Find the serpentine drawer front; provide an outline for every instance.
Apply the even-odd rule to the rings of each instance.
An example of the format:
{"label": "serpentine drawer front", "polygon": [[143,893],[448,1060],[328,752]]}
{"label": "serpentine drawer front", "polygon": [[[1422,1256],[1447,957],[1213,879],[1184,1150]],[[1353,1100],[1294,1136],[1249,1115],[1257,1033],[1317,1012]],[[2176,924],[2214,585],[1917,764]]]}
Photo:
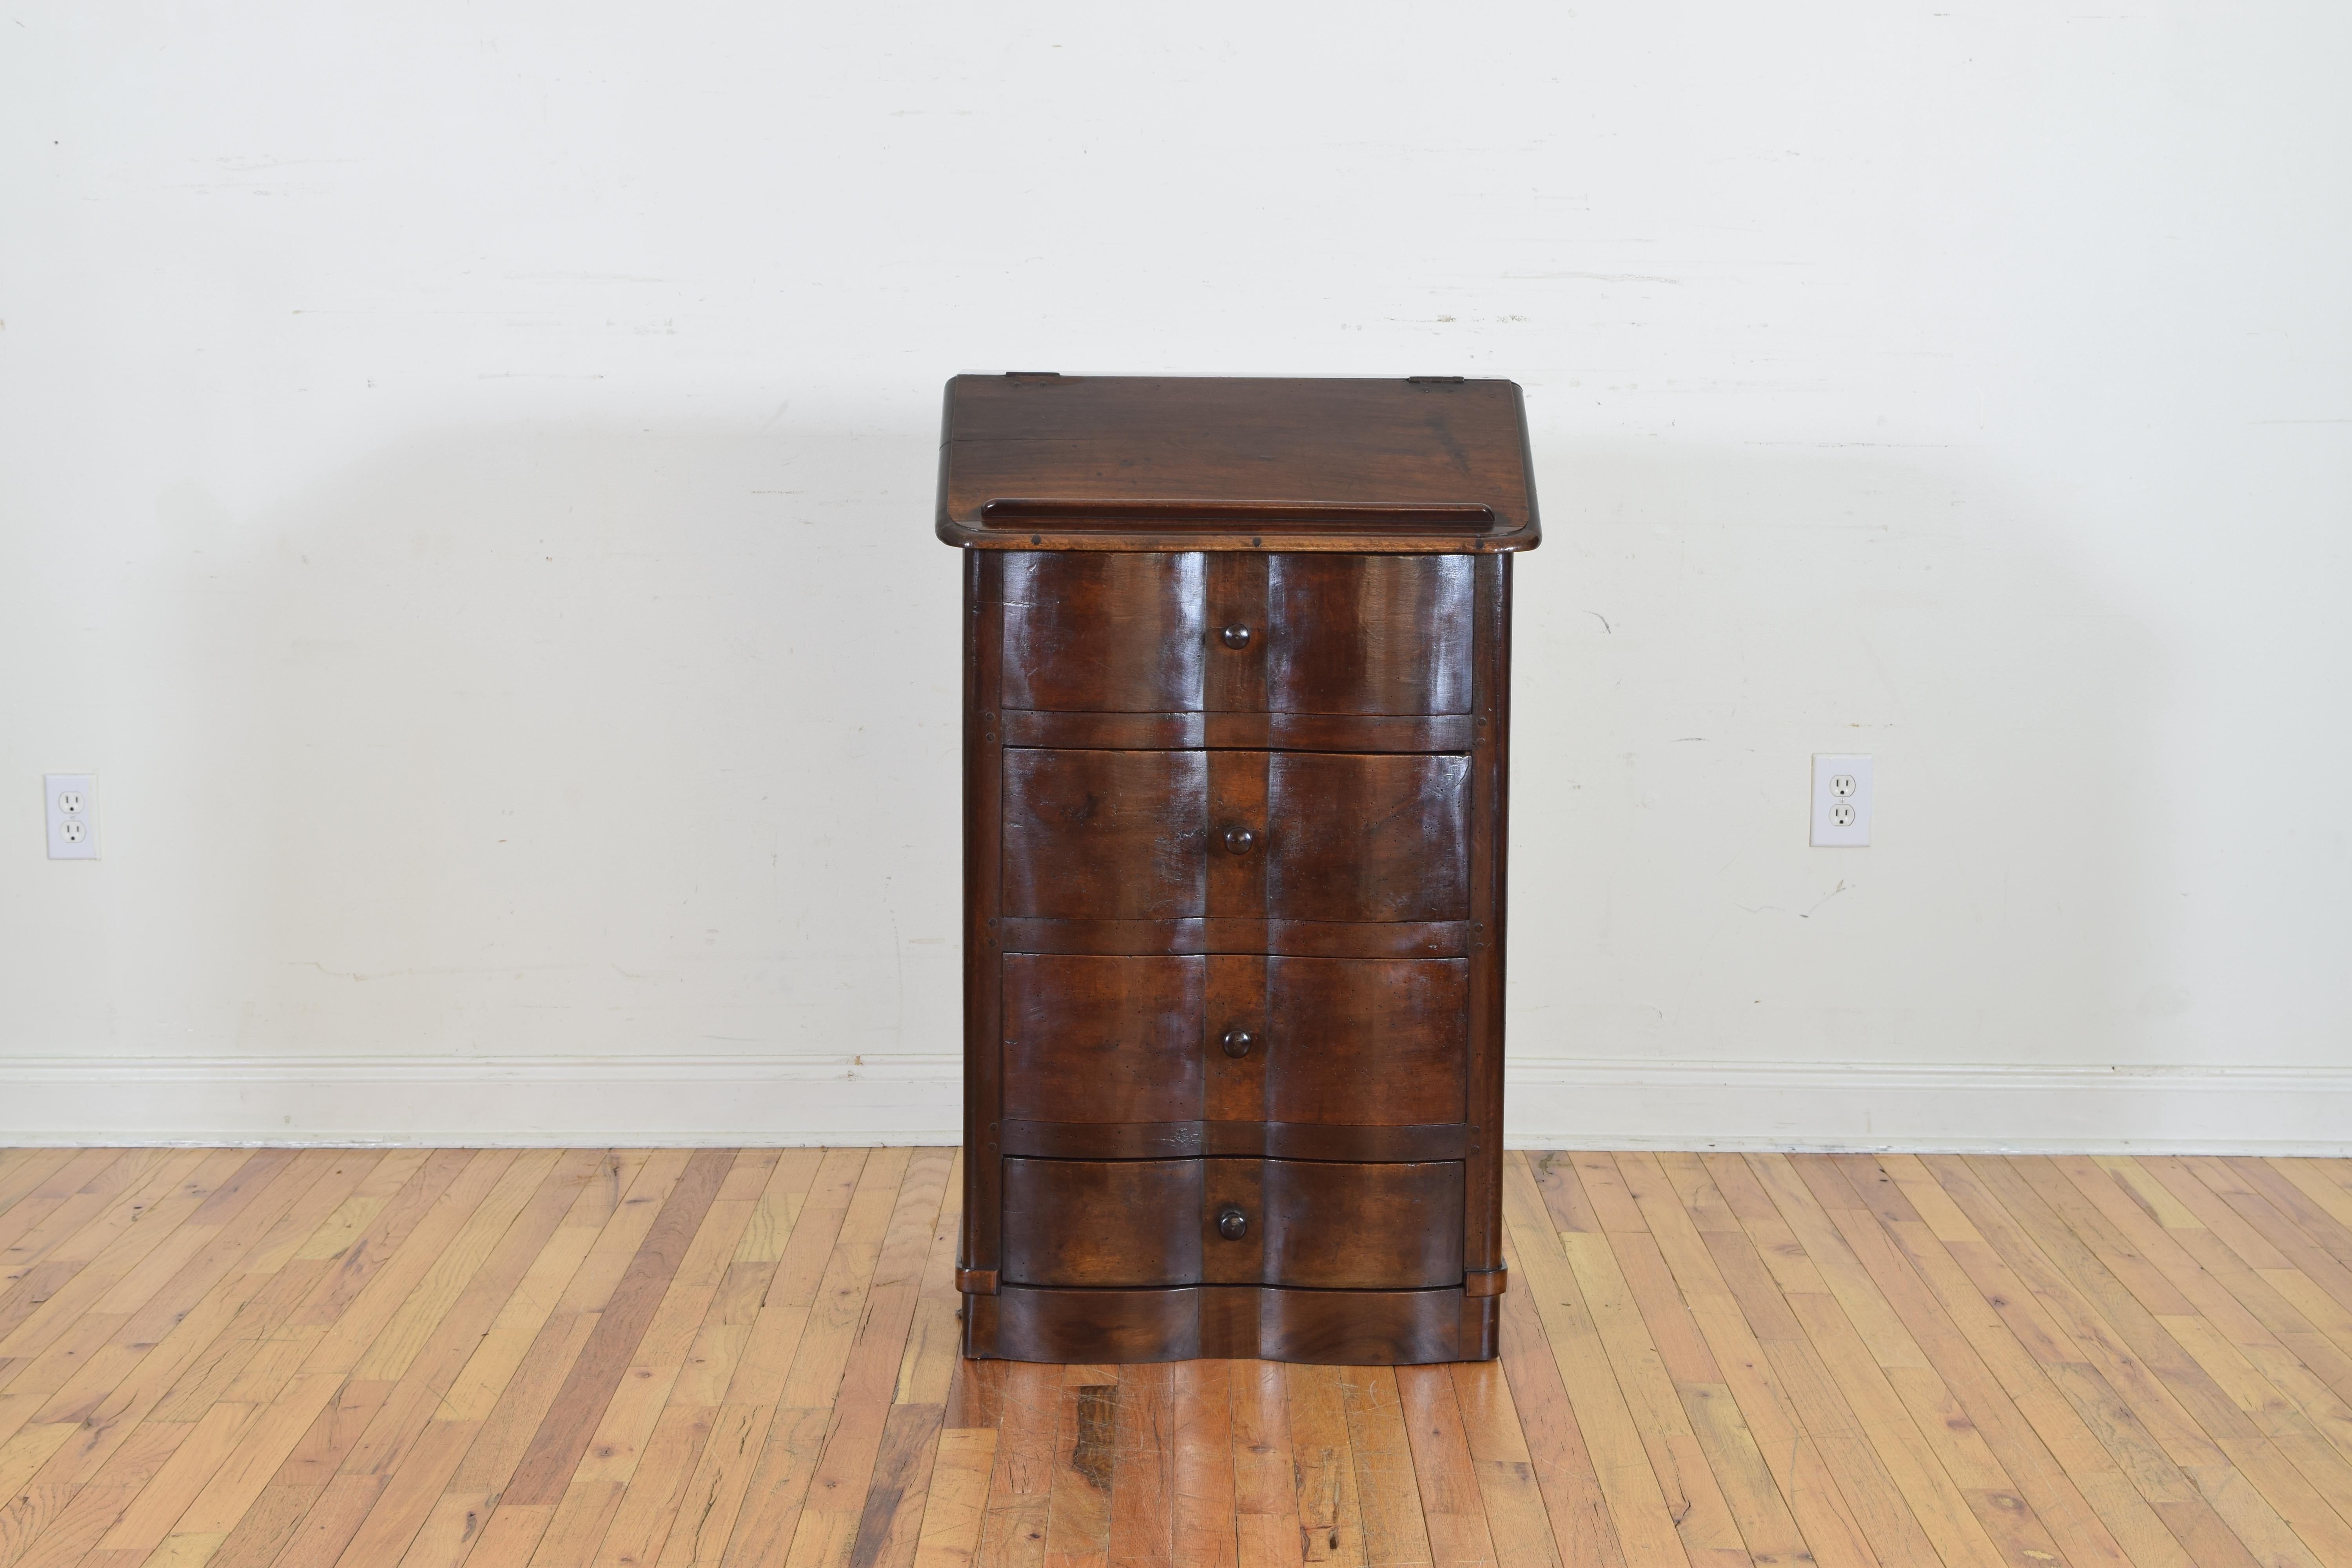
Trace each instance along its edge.
{"label": "serpentine drawer front", "polygon": [[1109,1162],[1007,1159],[1004,1169],[1003,1280],[1009,1284],[1074,1287],[1257,1284],[1317,1288],[1398,1289],[1461,1284],[1462,1166],[1457,1163],[1349,1164],[1273,1160],[1214,1158]]}
{"label": "serpentine drawer front", "polygon": [[1517,389],[1507,382],[1084,378],[962,376],[949,384],[939,534],[965,551],[966,1184],[959,1272],[966,1354],[1060,1361],[1150,1361],[1210,1355],[1393,1363],[1492,1357],[1501,1288],[1499,1158],[1510,556],[1538,540]]}

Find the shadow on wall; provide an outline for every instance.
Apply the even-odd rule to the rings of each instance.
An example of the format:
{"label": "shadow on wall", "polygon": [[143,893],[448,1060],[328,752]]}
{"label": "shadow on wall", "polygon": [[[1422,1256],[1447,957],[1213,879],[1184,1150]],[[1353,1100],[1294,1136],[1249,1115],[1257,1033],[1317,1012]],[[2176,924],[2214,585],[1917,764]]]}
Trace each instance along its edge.
{"label": "shadow on wall", "polygon": [[189,980],[235,1017],[210,1047],[252,1054],[857,1054],[959,1049],[958,558],[930,534],[936,437],[924,434],[716,434],[576,428],[469,433],[417,440],[235,529],[187,516],[213,542],[155,596],[181,654],[160,705],[175,720],[190,777],[155,845],[188,847],[184,880],[205,973]]}
{"label": "shadow on wall", "polygon": [[[1566,447],[1539,451],[1549,539],[1518,576],[1511,1000],[1514,1059],[1939,1064],[2214,1061],[2184,995],[2167,982],[2165,807],[2150,773],[2167,661],[2156,639],[2059,553],[2066,531],[1964,462],[1880,450]],[[1876,757],[1874,842],[1867,850],[1808,847],[1809,757],[1815,752],[1861,752]]]}

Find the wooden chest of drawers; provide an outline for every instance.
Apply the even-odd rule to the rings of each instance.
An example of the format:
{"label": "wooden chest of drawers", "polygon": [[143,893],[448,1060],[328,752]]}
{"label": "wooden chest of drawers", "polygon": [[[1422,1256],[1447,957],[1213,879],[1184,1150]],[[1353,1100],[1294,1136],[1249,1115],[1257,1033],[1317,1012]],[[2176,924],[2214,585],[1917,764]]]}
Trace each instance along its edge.
{"label": "wooden chest of drawers", "polygon": [[939,533],[965,549],[966,1166],[960,1271],[966,1354],[1059,1362],[1147,1362],[1202,1356],[1390,1364],[1492,1357],[1501,1270],[1499,1182],[1510,556],[1538,540],[1517,387],[1507,382],[1097,378],[961,376],[949,384]]}

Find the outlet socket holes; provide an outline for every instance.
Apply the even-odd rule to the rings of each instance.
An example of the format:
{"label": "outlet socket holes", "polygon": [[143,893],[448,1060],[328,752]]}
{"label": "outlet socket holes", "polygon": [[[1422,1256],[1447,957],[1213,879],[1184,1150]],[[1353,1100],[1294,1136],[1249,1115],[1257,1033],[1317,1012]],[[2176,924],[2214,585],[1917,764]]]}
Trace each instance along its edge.
{"label": "outlet socket holes", "polygon": [[44,776],[47,855],[52,859],[98,859],[94,774],[51,774]]}
{"label": "outlet socket holes", "polygon": [[1811,812],[1811,845],[1822,847],[1864,847],[1870,844],[1873,785],[1873,759],[1868,755],[1817,754],[1812,758],[1812,782]]}

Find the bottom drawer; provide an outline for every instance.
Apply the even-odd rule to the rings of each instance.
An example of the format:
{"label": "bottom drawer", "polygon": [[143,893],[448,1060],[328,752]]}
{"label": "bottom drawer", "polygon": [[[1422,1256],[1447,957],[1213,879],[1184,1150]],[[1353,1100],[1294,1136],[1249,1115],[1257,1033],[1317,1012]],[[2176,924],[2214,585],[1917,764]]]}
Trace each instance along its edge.
{"label": "bottom drawer", "polygon": [[1463,1281],[1464,1167],[1457,1161],[1370,1164],[1240,1158],[1101,1162],[1008,1158],[1003,1161],[1003,1279],[1008,1284],[1074,1287],[1158,1287],[1204,1284],[1256,1284],[1336,1289],[1404,1289],[1458,1285]]}

